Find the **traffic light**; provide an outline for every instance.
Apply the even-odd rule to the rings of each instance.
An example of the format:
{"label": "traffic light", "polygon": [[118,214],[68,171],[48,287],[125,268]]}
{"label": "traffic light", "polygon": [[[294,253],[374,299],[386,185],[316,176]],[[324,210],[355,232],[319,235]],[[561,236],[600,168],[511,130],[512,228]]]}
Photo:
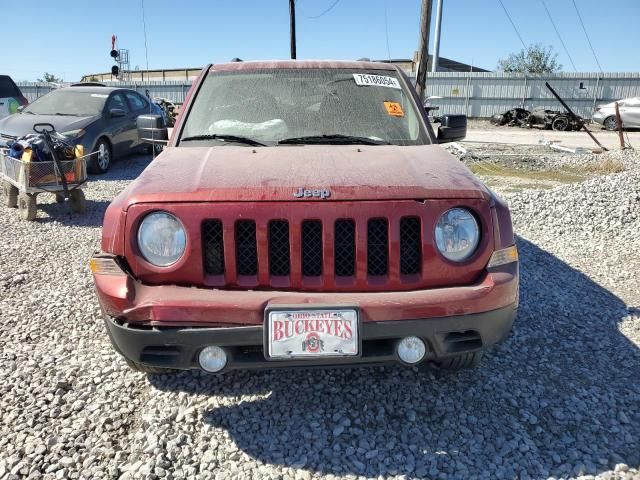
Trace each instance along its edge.
{"label": "traffic light", "polygon": [[113,65],[111,69],[111,74],[116,77],[118,76],[120,72],[119,71],[119,67],[117,65]]}
{"label": "traffic light", "polygon": [[110,53],[110,56],[115,59],[117,59],[119,55],[119,52],[117,50],[113,49],[112,49]]}

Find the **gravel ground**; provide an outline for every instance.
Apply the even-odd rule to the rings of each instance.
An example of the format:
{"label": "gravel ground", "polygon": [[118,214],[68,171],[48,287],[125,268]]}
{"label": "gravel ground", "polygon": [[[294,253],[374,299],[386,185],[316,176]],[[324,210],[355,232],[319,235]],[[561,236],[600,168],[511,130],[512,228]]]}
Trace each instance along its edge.
{"label": "gravel ground", "polygon": [[513,333],[507,341],[490,352],[477,370],[454,373],[392,367],[235,373],[220,377],[185,372],[174,376],[148,376],[130,371],[110,346],[101,323],[86,262],[99,243],[101,218],[110,199],[144,168],[148,160],[142,156],[115,164],[111,172],[88,185],[89,212],[82,216],[68,215],[65,205],[43,204],[37,222],[19,222],[16,211],[0,208],[0,376],[0,478],[227,478],[284,479],[383,477],[422,478],[640,478],[640,301],[638,263],[640,220],[640,176],[637,169],[547,191],[526,191],[508,195],[519,239],[522,267],[521,309]]}

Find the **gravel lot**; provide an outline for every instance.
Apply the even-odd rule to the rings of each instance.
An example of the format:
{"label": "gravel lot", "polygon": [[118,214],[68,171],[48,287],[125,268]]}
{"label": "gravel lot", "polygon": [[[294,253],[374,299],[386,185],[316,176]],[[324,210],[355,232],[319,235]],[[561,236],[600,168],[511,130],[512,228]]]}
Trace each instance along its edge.
{"label": "gravel lot", "polygon": [[640,168],[548,190],[526,190],[505,195],[512,207],[522,261],[521,309],[511,338],[487,355],[478,369],[453,374],[395,367],[234,373],[219,377],[184,372],[174,376],[148,376],[130,371],[109,344],[102,325],[86,261],[99,244],[101,219],[109,200],[148,164],[146,156],[115,163],[111,172],[88,186],[89,213],[75,217],[43,195],[37,222],[20,222],[16,211],[0,208],[0,376],[0,478],[226,478],[285,479],[381,477],[406,478],[566,478],[571,477],[640,478],[640,260]]}

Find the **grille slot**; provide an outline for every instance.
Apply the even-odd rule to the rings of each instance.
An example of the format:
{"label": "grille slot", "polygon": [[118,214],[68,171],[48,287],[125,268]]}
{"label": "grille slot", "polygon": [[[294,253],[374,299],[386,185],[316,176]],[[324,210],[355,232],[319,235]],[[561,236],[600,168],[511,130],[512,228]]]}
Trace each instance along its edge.
{"label": "grille slot", "polygon": [[318,276],[322,275],[323,267],[323,254],[322,223],[318,220],[307,220],[302,223],[301,233],[302,247],[302,272],[303,276]]}
{"label": "grille slot", "polygon": [[235,229],[236,266],[238,275],[257,275],[258,268],[256,240],[256,223],[252,220],[242,220],[235,223]]}
{"label": "grille slot", "polygon": [[388,270],[388,221],[384,218],[375,218],[368,221],[367,230],[367,268],[369,276],[378,276],[387,274]]}
{"label": "grille slot", "polygon": [[217,275],[221,275],[225,273],[224,253],[223,230],[222,222],[219,220],[210,220],[203,223],[202,234],[204,258],[204,266],[206,274]]}
{"label": "grille slot", "polygon": [[402,217],[400,223],[400,270],[402,274],[415,274],[420,273],[422,260],[422,247],[420,219],[417,217]]}
{"label": "grille slot", "polygon": [[355,273],[355,221],[348,219],[340,219],[335,222],[334,231],[334,268],[336,276],[353,276]]}
{"label": "grille slot", "polygon": [[289,229],[289,223],[284,220],[276,220],[269,222],[268,228],[269,250],[269,264],[270,274],[274,276],[286,276],[290,274],[290,252]]}

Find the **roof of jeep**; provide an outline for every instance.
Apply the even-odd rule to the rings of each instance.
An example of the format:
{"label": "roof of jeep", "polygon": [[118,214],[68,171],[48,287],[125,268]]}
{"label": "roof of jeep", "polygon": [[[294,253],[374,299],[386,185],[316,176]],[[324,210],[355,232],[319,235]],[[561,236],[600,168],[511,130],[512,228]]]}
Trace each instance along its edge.
{"label": "roof of jeep", "polygon": [[396,67],[392,64],[379,62],[363,61],[314,60],[271,60],[269,61],[245,61],[215,64],[211,66],[210,71],[233,71],[271,69],[348,69],[377,70],[395,71]]}

